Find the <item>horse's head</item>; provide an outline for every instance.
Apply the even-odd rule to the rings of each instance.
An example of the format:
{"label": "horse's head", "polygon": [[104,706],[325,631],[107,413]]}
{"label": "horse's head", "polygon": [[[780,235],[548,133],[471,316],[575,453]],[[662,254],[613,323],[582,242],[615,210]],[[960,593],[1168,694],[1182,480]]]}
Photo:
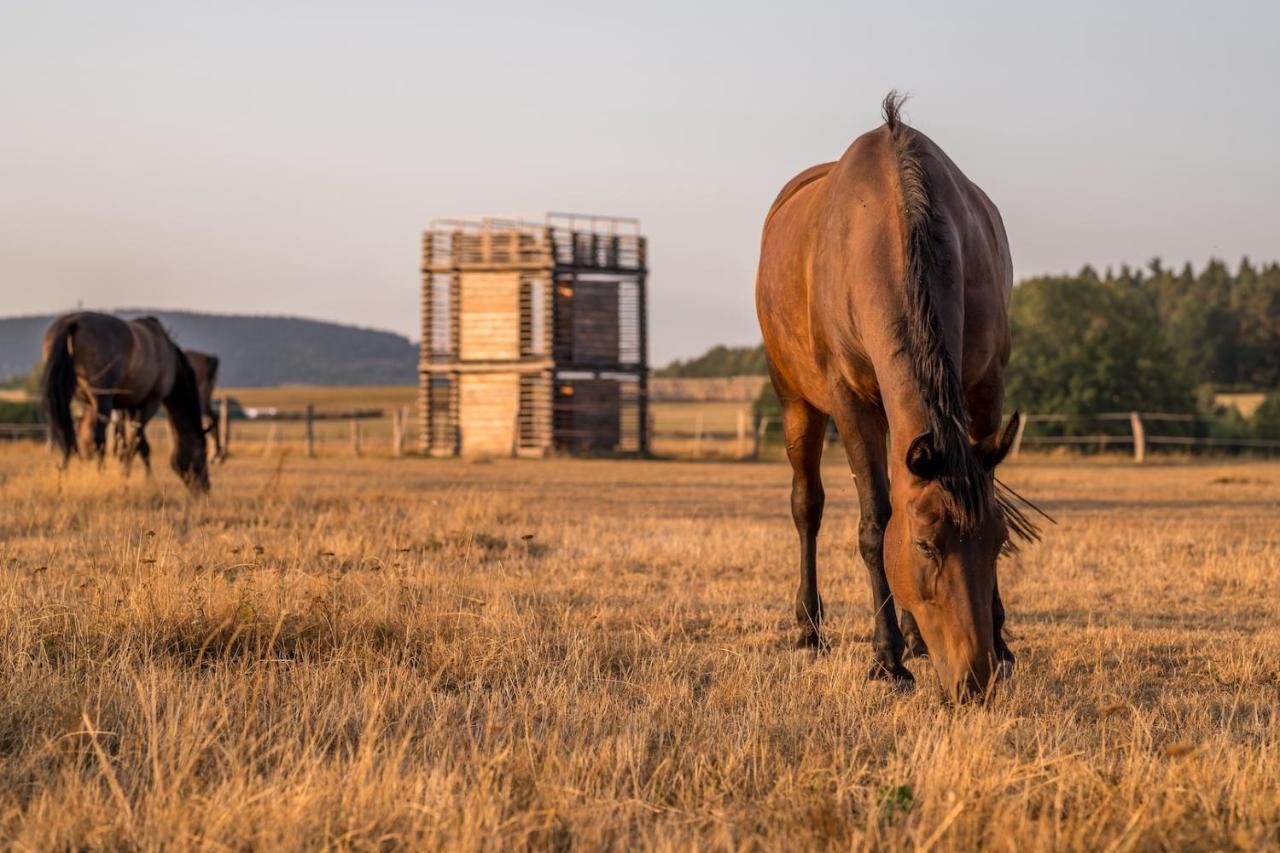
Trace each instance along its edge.
{"label": "horse's head", "polygon": [[982,482],[967,484],[973,489],[965,511],[958,511],[954,484],[943,475],[947,461],[937,457],[942,452],[935,437],[927,432],[913,439],[906,455],[906,475],[893,485],[893,509],[885,532],[884,557],[887,578],[896,601],[915,618],[944,691],[955,701],[984,696],[996,669],[993,612],[997,559],[1008,540],[1009,529],[993,488],[993,470],[1008,452],[1017,429],[1016,415],[1002,434],[961,449],[973,455],[966,465],[970,478],[984,478]]}
{"label": "horse's head", "polygon": [[210,488],[208,469],[206,437],[198,391],[198,381],[189,361],[177,345],[172,345],[171,351],[175,359],[175,378],[173,388],[169,396],[164,402],[174,429],[176,439],[170,461],[173,468],[192,492],[199,494],[207,493]]}
{"label": "horse's head", "polygon": [[207,459],[207,447],[203,431],[194,433],[178,430],[177,438],[170,460],[173,469],[193,493],[204,494],[210,490]]}

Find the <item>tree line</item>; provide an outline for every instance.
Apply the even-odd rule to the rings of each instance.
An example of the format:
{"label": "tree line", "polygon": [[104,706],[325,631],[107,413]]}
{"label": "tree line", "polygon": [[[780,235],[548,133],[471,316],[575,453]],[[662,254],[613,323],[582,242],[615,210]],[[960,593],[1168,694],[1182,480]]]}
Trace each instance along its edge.
{"label": "tree line", "polygon": [[[1198,414],[1203,421],[1186,429],[1226,438],[1280,438],[1280,263],[1255,264],[1246,258],[1234,268],[1215,258],[1198,270],[1188,263],[1175,270],[1156,258],[1140,269],[1123,266],[1100,273],[1090,265],[1073,275],[1035,277],[1015,285],[1010,312],[1014,350],[1006,374],[1006,409],[1077,416],[1079,420],[1048,428],[1076,432],[1092,414],[1138,410]],[[699,358],[672,363],[663,374],[696,377],[766,372],[763,347],[715,347]],[[1269,395],[1250,419],[1214,403],[1219,392],[1262,392]],[[768,387],[759,403],[765,411],[777,411]]]}
{"label": "tree line", "polygon": [[1155,258],[1142,271],[1124,267],[1100,275],[1089,265],[1073,276],[1038,277],[1016,286],[1010,308],[1014,349],[1006,377],[1008,401],[1027,410],[1050,413],[1091,413],[1137,409],[1191,412],[1204,407],[1207,394],[1224,391],[1271,391],[1280,385],[1280,263],[1257,267],[1245,258],[1234,272],[1221,260],[1211,260],[1198,273],[1188,264],[1173,272]]}

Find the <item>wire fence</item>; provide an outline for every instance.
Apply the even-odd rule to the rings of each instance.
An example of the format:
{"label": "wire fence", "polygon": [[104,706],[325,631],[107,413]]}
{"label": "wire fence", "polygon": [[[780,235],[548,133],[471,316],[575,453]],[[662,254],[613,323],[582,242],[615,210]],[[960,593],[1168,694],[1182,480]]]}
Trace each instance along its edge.
{"label": "wire fence", "polygon": [[[1280,453],[1280,440],[1239,436],[1223,436],[1210,434],[1219,423],[1216,419],[1188,413],[1146,412],[1131,411],[1088,414],[1029,414],[1022,417],[1009,454],[1014,459],[1026,448],[1070,448],[1086,453],[1129,452],[1136,462],[1144,462],[1155,448],[1175,448],[1191,452]],[[767,448],[772,440],[781,438],[782,423],[779,418],[763,417],[757,423],[755,444],[757,456]],[[829,429],[828,442],[837,441],[834,429]]]}
{"label": "wire fence", "polygon": [[[415,447],[419,425],[408,407],[325,410],[313,405],[294,410],[277,410],[247,418],[235,418],[224,397],[218,409],[217,437],[229,455],[268,456],[289,449],[309,458],[321,456],[405,456]],[[1137,462],[1146,461],[1153,452],[1179,450],[1189,453],[1280,454],[1280,439],[1211,434],[1221,425],[1214,419],[1194,414],[1132,411],[1094,414],[1031,414],[1023,416],[1010,453],[1012,459],[1029,450],[1068,448],[1081,453],[1128,453]],[[696,459],[758,459],[782,451],[782,422],[778,416],[755,417],[749,405],[708,407],[687,404],[679,411],[650,415],[651,453],[661,457]],[[46,426],[42,424],[0,424],[0,442],[46,441]],[[154,421],[153,442],[170,442],[167,419],[162,416]],[[839,442],[834,426],[829,426],[828,443]]]}

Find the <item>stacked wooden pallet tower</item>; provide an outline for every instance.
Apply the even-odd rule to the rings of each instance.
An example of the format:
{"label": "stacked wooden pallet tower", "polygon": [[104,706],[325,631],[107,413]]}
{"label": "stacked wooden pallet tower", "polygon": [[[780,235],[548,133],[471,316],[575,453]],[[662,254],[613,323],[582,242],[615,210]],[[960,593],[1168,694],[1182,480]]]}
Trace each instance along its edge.
{"label": "stacked wooden pallet tower", "polygon": [[542,223],[494,219],[475,221],[438,220],[423,235],[422,333],[419,395],[420,451],[434,456],[475,455],[543,456],[554,453],[590,455],[647,454],[649,449],[646,270],[646,242],[635,219],[550,213]]}

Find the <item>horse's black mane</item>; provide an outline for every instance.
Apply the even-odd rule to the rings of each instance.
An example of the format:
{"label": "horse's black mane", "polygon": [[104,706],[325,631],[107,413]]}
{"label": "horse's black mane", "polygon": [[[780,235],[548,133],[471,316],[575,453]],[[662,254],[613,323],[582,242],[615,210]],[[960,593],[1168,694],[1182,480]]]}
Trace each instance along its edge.
{"label": "horse's black mane", "polygon": [[901,345],[899,354],[907,359],[910,373],[920,391],[926,427],[932,438],[931,457],[936,479],[942,487],[950,514],[963,531],[975,529],[992,504],[992,476],[983,466],[969,443],[969,419],[960,375],[946,347],[942,326],[934,301],[934,293],[945,293],[952,286],[942,217],[934,208],[930,177],[917,152],[915,132],[901,121],[901,108],[906,98],[891,90],[883,102],[883,112],[897,162],[901,212],[906,246],[906,309],[895,330]]}

